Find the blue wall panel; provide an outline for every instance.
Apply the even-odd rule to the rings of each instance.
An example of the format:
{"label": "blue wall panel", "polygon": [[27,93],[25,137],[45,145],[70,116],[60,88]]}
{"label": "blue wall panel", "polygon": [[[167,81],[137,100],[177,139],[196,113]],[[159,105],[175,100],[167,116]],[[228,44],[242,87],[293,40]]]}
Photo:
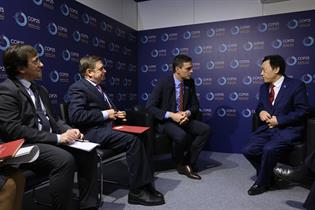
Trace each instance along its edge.
{"label": "blue wall panel", "polygon": [[172,73],[171,64],[173,57],[180,53],[186,54],[193,58],[194,68],[194,77],[205,121],[213,128],[214,132],[207,146],[207,150],[226,152],[240,152],[248,140],[251,128],[251,117],[256,107],[258,96],[259,86],[264,82],[260,76],[260,64],[263,57],[269,54],[280,54],[285,58],[287,65],[287,75],[302,80],[306,83],[310,101],[313,106],[315,105],[315,45],[314,41],[315,35],[315,10],[286,14],[218,22],[142,31],[138,35],[139,95],[140,103],[144,104],[153,88],[160,77]]}

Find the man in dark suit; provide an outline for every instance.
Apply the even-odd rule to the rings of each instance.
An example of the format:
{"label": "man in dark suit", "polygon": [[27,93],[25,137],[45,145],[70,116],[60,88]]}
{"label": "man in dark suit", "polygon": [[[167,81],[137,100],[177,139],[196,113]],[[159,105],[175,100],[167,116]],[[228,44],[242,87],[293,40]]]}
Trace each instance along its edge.
{"label": "man in dark suit", "polygon": [[[194,169],[195,164],[202,149],[208,140],[210,133],[210,129],[208,125],[196,119],[199,112],[199,102],[196,93],[194,81],[191,77],[193,72],[192,59],[185,55],[177,55],[173,61],[173,74],[166,77],[160,80],[152,92],[147,102],[146,107],[151,115],[152,114],[157,122],[157,128],[158,132],[164,133],[173,140],[173,154],[176,162],[176,166],[178,173],[183,174],[192,179],[201,179]],[[189,146],[190,146],[186,155],[184,154],[185,150]]]}
{"label": "man in dark suit", "polygon": [[280,167],[274,169],[274,171],[275,175],[282,179],[292,182],[300,183],[304,185],[308,185],[312,184],[312,186],[310,192],[307,197],[303,205],[303,207],[307,209],[308,210],[315,210],[315,157],[315,152],[314,150],[306,159],[304,165],[300,166],[296,168]]}
{"label": "man in dark suit", "polygon": [[97,203],[97,156],[95,151],[87,152],[70,148],[65,144],[71,144],[77,139],[81,139],[83,136],[78,129],[72,129],[62,121],[54,117],[51,105],[47,91],[44,87],[38,85],[33,81],[42,77],[42,73],[43,63],[40,61],[36,51],[32,46],[21,44],[17,44],[9,47],[3,54],[3,63],[8,77],[9,78],[0,84],[0,138],[4,141],[8,141],[21,138],[24,138],[27,144],[34,144],[38,146],[40,150],[39,157],[33,162],[25,165],[24,167],[32,170],[36,173],[49,175],[50,184],[49,189],[53,205],[53,209],[64,210],[70,210],[74,209],[72,205],[72,191],[74,180],[74,173],[77,169],[79,178],[80,202],[81,209],[96,209]]}
{"label": "man in dark suit", "polygon": [[149,205],[159,205],[164,204],[164,196],[153,187],[153,176],[146,155],[143,142],[136,136],[122,132],[112,130],[112,122],[118,118],[123,119],[126,117],[125,112],[118,111],[114,104],[106,94],[104,89],[100,85],[105,78],[106,71],[100,57],[94,56],[87,56],[80,59],[80,73],[83,78],[70,86],[69,91],[69,116],[71,123],[82,130],[87,139],[99,143],[101,147],[110,148],[118,152],[125,151],[128,165],[129,177],[129,186],[130,190],[128,196],[128,202],[132,204]]}
{"label": "man in dark suit", "polygon": [[256,195],[265,192],[273,183],[273,169],[278,161],[284,157],[293,144],[301,138],[303,134],[305,118],[308,110],[308,103],[305,84],[298,80],[285,76],[285,61],[280,55],[272,55],[264,57],[261,67],[261,75],[265,83],[260,88],[258,105],[256,112],[263,124],[251,135],[249,143],[244,149],[243,154],[255,168],[257,173],[257,178],[255,182],[248,191],[248,195]]}

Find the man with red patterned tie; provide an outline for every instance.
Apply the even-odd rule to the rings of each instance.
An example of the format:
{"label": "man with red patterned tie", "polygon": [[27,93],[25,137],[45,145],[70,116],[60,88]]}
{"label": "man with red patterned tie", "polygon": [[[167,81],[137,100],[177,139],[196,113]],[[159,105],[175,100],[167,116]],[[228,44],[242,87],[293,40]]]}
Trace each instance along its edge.
{"label": "man with red patterned tie", "polygon": [[69,88],[69,117],[72,124],[81,129],[87,139],[94,142],[99,143],[101,147],[110,148],[118,152],[126,152],[126,159],[128,164],[129,178],[129,187],[128,202],[131,204],[137,204],[149,206],[161,205],[165,203],[163,195],[155,189],[153,183],[154,181],[152,171],[149,164],[143,142],[137,136],[119,131],[112,130],[112,122],[118,118],[125,119],[126,115],[125,112],[118,111],[114,104],[107,95],[104,87],[101,87],[101,82],[105,79],[106,71],[101,58],[96,56],[86,56],[80,59],[80,73],[83,78],[73,84]]}
{"label": "man with red patterned tie", "polygon": [[290,78],[285,75],[285,69],[286,67],[284,59],[278,55],[271,55],[263,58],[261,69],[261,75],[264,81],[260,88],[258,105],[256,113],[263,124],[251,135],[248,145],[244,148],[243,153],[256,170],[257,177],[255,182],[248,191],[248,195],[257,195],[265,192],[271,187],[274,181],[273,170],[279,160],[283,158],[294,143],[300,140],[303,134],[305,117],[308,111],[308,102],[305,84],[298,80]]}
{"label": "man with red patterned tie", "polygon": [[[173,74],[170,75],[160,80],[152,92],[146,105],[146,107],[153,116],[157,122],[156,128],[159,133],[164,133],[172,139],[173,143],[173,153],[178,173],[183,174],[192,179],[202,179],[197,173],[195,166],[199,155],[203,147],[209,139],[210,129],[208,125],[196,119],[199,113],[199,102],[196,93],[194,81],[191,77],[193,72],[192,59],[185,55],[178,55],[173,60]],[[187,153],[185,156],[185,150],[188,144],[189,148]]]}

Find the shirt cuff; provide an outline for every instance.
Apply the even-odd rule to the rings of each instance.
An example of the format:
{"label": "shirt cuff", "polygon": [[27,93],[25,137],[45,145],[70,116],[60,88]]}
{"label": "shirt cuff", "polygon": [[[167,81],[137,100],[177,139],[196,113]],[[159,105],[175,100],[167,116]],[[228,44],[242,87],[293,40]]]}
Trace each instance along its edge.
{"label": "shirt cuff", "polygon": [[167,111],[164,116],[164,119],[166,119],[170,118],[170,112]]}
{"label": "shirt cuff", "polygon": [[104,110],[105,111],[101,111],[105,121],[106,120],[107,120],[109,116],[108,112]]}
{"label": "shirt cuff", "polygon": [[57,144],[60,144],[61,142],[61,135],[59,134],[57,134]]}
{"label": "shirt cuff", "polygon": [[189,110],[187,110],[185,111],[188,117],[192,116],[191,115],[191,111]]}

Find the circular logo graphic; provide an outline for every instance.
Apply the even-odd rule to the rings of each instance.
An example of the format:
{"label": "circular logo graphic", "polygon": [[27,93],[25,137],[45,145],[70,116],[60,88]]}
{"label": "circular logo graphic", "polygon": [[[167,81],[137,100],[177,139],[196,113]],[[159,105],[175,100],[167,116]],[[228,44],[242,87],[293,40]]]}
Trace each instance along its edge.
{"label": "circular logo graphic", "polygon": [[197,86],[201,86],[202,84],[202,79],[199,77],[194,80],[195,82],[196,87]]}
{"label": "circular logo graphic", "polygon": [[146,65],[142,65],[141,68],[142,73],[143,72],[147,72],[148,70],[148,66]]}
{"label": "circular logo graphic", "polygon": [[249,41],[247,42],[243,45],[243,48],[245,51],[249,51],[253,49],[253,43]]}
{"label": "circular logo graphic", "polygon": [[261,58],[257,60],[256,63],[257,67],[261,68],[261,65],[263,58]]}
{"label": "circular logo graphic", "polygon": [[74,76],[74,80],[75,82],[80,80],[82,77],[80,74],[81,73],[76,73]]}
{"label": "circular logo graphic", "polygon": [[99,45],[99,38],[98,37],[94,37],[92,40],[92,43],[94,47],[98,47]]}
{"label": "circular logo graphic", "polygon": [[145,35],[140,38],[141,43],[146,44],[148,41],[148,37]]}
{"label": "circular logo graphic", "polygon": [[239,61],[235,59],[230,62],[230,67],[233,69],[235,69],[239,67]]}
{"label": "circular logo graphic", "polygon": [[173,56],[175,56],[179,55],[180,51],[179,48],[174,48],[171,52]]}
{"label": "circular logo graphic", "polygon": [[219,52],[223,53],[227,51],[227,45],[225,44],[221,44],[218,49],[219,49]]}
{"label": "circular logo graphic", "polygon": [[63,60],[68,61],[69,61],[71,57],[70,52],[68,49],[66,49],[62,51],[62,56]]}
{"label": "circular logo graphic", "polygon": [[185,33],[184,31],[183,38],[187,40],[191,38],[191,32],[190,31],[186,31]]}
{"label": "circular logo graphic", "polygon": [[161,35],[161,39],[163,42],[167,42],[169,39],[169,35],[166,33],[165,33]]}
{"label": "circular logo graphic", "polygon": [[76,30],[76,32],[75,30],[72,34],[72,38],[73,36],[74,41],[79,42],[80,40],[80,32]]}
{"label": "circular logo graphic", "polygon": [[0,50],[4,51],[5,50],[10,46],[10,42],[8,38],[9,37],[4,36],[6,35],[1,35],[0,38]]}
{"label": "circular logo graphic", "polygon": [[158,81],[155,77],[151,82],[151,84],[154,88],[155,87]]}
{"label": "circular logo graphic", "polygon": [[205,97],[207,101],[213,101],[215,97],[214,93],[212,92],[208,92]]}
{"label": "circular logo graphic", "polygon": [[159,53],[158,54],[158,50],[154,49],[156,50],[152,50],[151,52],[151,56],[154,58],[158,57]]}
{"label": "circular logo graphic", "polygon": [[164,64],[161,66],[161,70],[164,72],[170,71],[169,70],[169,65],[168,64]]}
{"label": "circular logo graphic", "polygon": [[278,49],[282,47],[282,41],[279,39],[277,39],[272,42],[272,47],[276,49]]}
{"label": "circular logo graphic", "polygon": [[57,31],[57,27],[55,23],[53,22],[52,22],[48,24],[48,30],[51,35],[56,35],[58,30]]}
{"label": "circular logo graphic", "polygon": [[235,92],[231,92],[229,95],[229,99],[232,101],[234,101],[238,100],[238,94]]}
{"label": "circular logo graphic", "polygon": [[218,108],[216,112],[219,117],[223,117],[226,116],[226,110],[223,108],[219,108],[219,110]]}
{"label": "circular logo graphic", "polygon": [[306,84],[308,84],[312,82],[312,75],[308,74],[304,74],[301,78],[302,81]]}
{"label": "circular logo graphic", "polygon": [[242,82],[244,85],[248,85],[252,84],[252,77],[248,76],[244,76],[246,77],[243,77]]}
{"label": "circular logo graphic", "polygon": [[41,3],[44,1],[40,0],[33,0],[34,3],[39,6],[43,4]]}
{"label": "circular logo graphic", "polygon": [[303,45],[307,47],[309,47],[313,45],[314,43],[314,38],[310,36],[308,36],[304,38],[303,41]]}
{"label": "circular logo graphic", "polygon": [[243,111],[241,113],[244,118],[249,118],[251,115],[252,114],[250,109],[246,108],[248,109],[241,110]]}
{"label": "circular logo graphic", "polygon": [[43,56],[45,52],[44,53],[44,48],[42,44],[40,43],[38,43],[34,45],[34,49],[35,48],[37,52],[39,57],[42,57]]}
{"label": "circular logo graphic", "polygon": [[230,30],[232,35],[236,35],[239,34],[240,30],[241,29],[237,26],[233,26]]}
{"label": "circular logo graphic", "polygon": [[287,24],[287,27],[290,29],[296,29],[298,26],[298,21],[295,19],[290,20]]}
{"label": "circular logo graphic", "polygon": [[214,69],[215,65],[214,61],[209,61],[208,63],[207,61],[206,68],[210,70]]}
{"label": "circular logo graphic", "polygon": [[227,82],[227,81],[226,77],[222,76],[224,77],[221,77],[217,79],[217,83],[222,86],[226,84]]}
{"label": "circular logo graphic", "polygon": [[104,21],[102,21],[100,25],[100,27],[102,31],[106,31],[107,29],[107,23]]}
{"label": "circular logo graphic", "polygon": [[27,19],[26,15],[22,12],[16,12],[14,16],[15,20],[18,25],[23,27],[27,25]]}
{"label": "circular logo graphic", "polygon": [[67,4],[62,4],[60,5],[60,9],[61,13],[65,16],[68,16],[70,11],[69,10],[69,6],[68,8]]}
{"label": "circular logo graphic", "polygon": [[115,48],[114,43],[112,42],[110,42],[108,46],[109,51],[113,52]]}
{"label": "circular logo graphic", "polygon": [[83,13],[81,17],[82,17],[82,19],[83,23],[88,24],[89,24],[90,18],[88,14],[87,13]]}
{"label": "circular logo graphic", "polygon": [[297,58],[295,56],[291,56],[286,59],[286,63],[290,66],[294,66],[297,62]]}
{"label": "circular logo graphic", "polygon": [[50,80],[54,83],[57,83],[59,80],[59,75],[58,71],[54,70],[55,71],[51,71],[49,75]]}
{"label": "circular logo graphic", "polygon": [[208,29],[206,33],[209,38],[213,37],[215,34],[215,30],[213,28],[209,28],[211,29]]}
{"label": "circular logo graphic", "polygon": [[257,28],[258,31],[261,32],[266,32],[268,28],[268,27],[267,23],[260,23]]}
{"label": "circular logo graphic", "polygon": [[203,48],[200,46],[196,46],[194,49],[195,54],[199,55],[203,52]]}
{"label": "circular logo graphic", "polygon": [[147,101],[149,96],[147,93],[143,93],[141,96],[141,98],[143,101]]}

